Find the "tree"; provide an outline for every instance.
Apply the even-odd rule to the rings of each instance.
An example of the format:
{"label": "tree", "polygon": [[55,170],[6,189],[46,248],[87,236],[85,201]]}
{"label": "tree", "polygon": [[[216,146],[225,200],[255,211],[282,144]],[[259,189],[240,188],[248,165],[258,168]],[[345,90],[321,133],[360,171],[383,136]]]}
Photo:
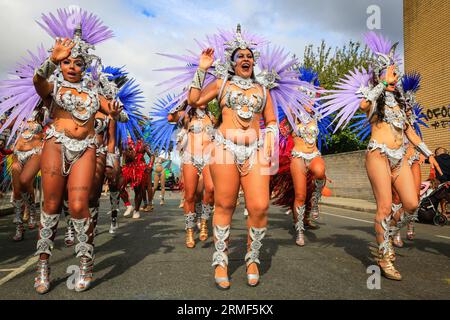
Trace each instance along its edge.
{"label": "tree", "polygon": [[[366,46],[362,48],[360,42],[354,42],[350,40],[348,44],[343,46],[342,48],[336,47],[332,55],[332,48],[327,46],[323,39],[321,43],[316,49],[313,45],[307,46],[304,51],[303,66],[307,68],[312,68],[319,76],[320,86],[326,89],[333,89],[338,80],[348,72],[356,67],[358,68],[363,67],[367,69],[372,57],[370,50]],[[361,142],[357,139],[355,134],[352,133],[350,129],[346,128],[337,131],[329,141],[328,145],[328,149],[323,148],[323,154],[329,154],[361,150],[367,148],[367,141]]]}

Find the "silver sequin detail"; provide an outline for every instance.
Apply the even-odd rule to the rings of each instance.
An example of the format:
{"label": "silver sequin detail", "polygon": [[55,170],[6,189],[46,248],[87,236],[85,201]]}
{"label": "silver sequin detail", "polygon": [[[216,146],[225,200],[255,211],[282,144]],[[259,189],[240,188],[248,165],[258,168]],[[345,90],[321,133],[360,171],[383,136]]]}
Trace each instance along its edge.
{"label": "silver sequin detail", "polygon": [[219,266],[223,266],[221,267],[226,268],[228,264],[228,256],[225,252],[227,249],[227,245],[226,241],[229,237],[230,233],[230,225],[222,227],[215,224],[214,229],[215,245],[216,251],[213,255],[213,260],[212,267]]}
{"label": "silver sequin detail", "polygon": [[42,254],[46,254],[50,255],[53,248],[53,242],[52,238],[56,229],[60,216],[59,214],[53,215],[46,214],[43,210],[40,218],[41,228],[39,232],[40,238],[37,243],[37,250],[35,254],[36,255]]}
{"label": "silver sequin detail", "polygon": [[251,264],[253,263],[260,264],[259,256],[260,254],[260,250],[262,247],[262,240],[264,239],[267,229],[268,228],[260,228],[250,227],[249,232],[250,237],[252,241],[250,247],[250,251],[246,254],[245,259],[247,267]]}

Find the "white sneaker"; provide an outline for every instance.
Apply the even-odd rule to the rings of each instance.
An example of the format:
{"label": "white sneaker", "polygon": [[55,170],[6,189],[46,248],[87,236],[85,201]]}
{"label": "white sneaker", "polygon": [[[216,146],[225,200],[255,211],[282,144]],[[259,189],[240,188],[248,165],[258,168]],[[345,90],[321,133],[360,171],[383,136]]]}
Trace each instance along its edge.
{"label": "white sneaker", "polygon": [[124,211],[124,216],[127,217],[131,215],[134,209],[133,206],[127,206],[127,208],[125,212]]}
{"label": "white sneaker", "polygon": [[246,216],[247,218],[248,214],[248,210],[245,208],[244,212],[244,216]]}
{"label": "white sneaker", "polygon": [[115,234],[117,229],[118,229],[119,225],[117,221],[117,217],[116,219],[113,219],[112,218],[110,227],[109,232],[111,234]]}
{"label": "white sneaker", "polygon": [[288,215],[292,214],[292,210],[290,209],[286,211],[285,214]]}
{"label": "white sneaker", "polygon": [[132,217],[134,219],[139,219],[140,218],[140,214],[139,211],[137,211],[135,210]]}

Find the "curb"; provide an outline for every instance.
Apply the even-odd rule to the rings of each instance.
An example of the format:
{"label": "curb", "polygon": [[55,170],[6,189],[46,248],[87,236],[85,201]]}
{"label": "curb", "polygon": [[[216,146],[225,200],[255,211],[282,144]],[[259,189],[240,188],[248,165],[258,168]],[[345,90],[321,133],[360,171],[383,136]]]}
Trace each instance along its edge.
{"label": "curb", "polygon": [[337,204],[325,203],[321,203],[321,205],[329,207],[333,207],[337,208],[350,210],[368,213],[374,214],[376,213],[376,209],[366,208],[356,207],[351,205]]}

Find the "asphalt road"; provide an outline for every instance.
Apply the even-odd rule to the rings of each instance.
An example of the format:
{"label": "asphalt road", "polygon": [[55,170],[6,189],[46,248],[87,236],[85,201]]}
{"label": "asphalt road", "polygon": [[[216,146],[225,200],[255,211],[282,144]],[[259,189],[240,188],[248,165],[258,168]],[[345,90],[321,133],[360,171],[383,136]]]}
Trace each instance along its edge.
{"label": "asphalt road", "polygon": [[73,248],[65,248],[63,241],[65,222],[60,223],[54,253],[51,259],[52,273],[52,291],[43,297],[34,292],[33,285],[35,261],[34,253],[37,231],[28,231],[23,242],[15,243],[11,240],[14,230],[12,216],[0,217],[0,299],[207,299],[408,299],[450,299],[450,228],[417,224],[417,236],[414,242],[405,241],[405,247],[397,250],[397,266],[404,278],[401,283],[381,278],[381,289],[367,289],[367,267],[373,264],[368,248],[374,240],[373,218],[371,214],[323,206],[319,223],[320,229],[306,232],[306,246],[302,248],[295,246],[291,218],[280,208],[271,206],[268,232],[262,249],[261,284],[256,288],[248,288],[245,283],[245,247],[246,231],[242,204],[236,211],[231,233],[230,272],[232,286],[229,291],[223,292],[216,289],[213,282],[212,255],[214,246],[211,237],[204,243],[199,243],[193,250],[184,247],[184,221],[176,194],[172,196],[163,208],[156,203],[154,213],[142,213],[141,219],[134,220],[120,216],[120,228],[115,236],[109,235],[108,201],[102,200],[99,234],[95,241],[96,245],[95,284],[89,291],[82,293],[71,292],[66,285],[68,266],[77,264]]}

